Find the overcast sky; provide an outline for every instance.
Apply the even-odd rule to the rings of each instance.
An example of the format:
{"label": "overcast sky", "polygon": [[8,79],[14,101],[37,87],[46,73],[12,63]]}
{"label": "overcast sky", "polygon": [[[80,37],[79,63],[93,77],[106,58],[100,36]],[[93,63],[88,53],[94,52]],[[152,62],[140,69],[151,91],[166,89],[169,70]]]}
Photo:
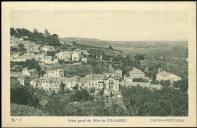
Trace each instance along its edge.
{"label": "overcast sky", "polygon": [[187,40],[187,13],[182,11],[94,11],[76,11],[70,11],[66,10],[60,11],[48,11],[44,10],[40,11],[27,10],[25,11],[15,11],[11,13],[11,27],[26,28],[32,30],[37,27],[38,31],[43,31],[46,27],[49,31],[49,32],[58,34],[61,37],[85,37],[96,38],[104,40],[117,40],[121,41],[125,40],[145,40],[143,41],[152,40]]}

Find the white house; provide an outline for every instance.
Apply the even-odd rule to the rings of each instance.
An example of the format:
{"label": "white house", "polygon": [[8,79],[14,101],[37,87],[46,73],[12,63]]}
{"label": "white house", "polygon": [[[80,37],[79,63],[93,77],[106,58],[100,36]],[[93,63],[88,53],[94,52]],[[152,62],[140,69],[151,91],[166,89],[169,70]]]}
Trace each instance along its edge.
{"label": "white house", "polygon": [[50,56],[46,56],[42,57],[40,61],[43,63],[41,64],[57,64],[58,63],[58,59],[54,57]]}
{"label": "white house", "polygon": [[39,77],[38,72],[36,69],[31,69],[23,68],[22,74],[25,75],[29,76],[31,79],[38,78]]}
{"label": "white house", "polygon": [[39,85],[38,88],[42,88],[42,89],[50,91],[54,91],[57,92],[58,90],[67,88],[71,90],[77,85],[78,85],[78,77],[70,77],[72,78],[62,77],[59,78],[55,77],[41,77],[40,79],[39,77],[38,84]]}
{"label": "white house", "polygon": [[47,72],[43,75],[46,77],[64,77],[64,70],[62,69],[49,69],[45,71]]}
{"label": "white house", "polygon": [[27,49],[28,52],[33,52],[37,53],[40,52],[40,45],[33,43],[32,43],[28,41],[24,41],[24,44],[23,42],[25,49]]}
{"label": "white house", "polygon": [[134,68],[130,71],[129,72],[130,78],[134,79],[137,78],[146,78],[145,73],[143,72],[139,69],[132,67]]}
{"label": "white house", "polygon": [[175,75],[162,70],[160,67],[158,70],[158,72],[156,76],[156,80],[161,81],[162,80],[166,81],[164,80],[168,80],[172,83],[176,81],[180,81],[181,79],[181,77]]}
{"label": "white house", "polygon": [[68,51],[63,51],[65,52],[60,52],[54,55],[60,60],[66,60],[64,61],[68,62],[72,60],[72,52]]}
{"label": "white house", "polygon": [[18,78],[20,85],[25,86],[30,85],[30,79],[28,75],[22,74],[18,76]]}
{"label": "white house", "polygon": [[45,45],[41,47],[42,52],[54,51],[56,49],[52,46],[47,46]]}
{"label": "white house", "polygon": [[81,58],[81,61],[85,63],[89,62],[88,61],[87,58]]}
{"label": "white house", "polygon": [[19,56],[17,57],[13,57],[12,56],[11,61],[16,62],[24,62],[29,59],[30,60],[34,57],[28,56]]}
{"label": "white house", "polygon": [[76,61],[77,62],[81,60],[81,52],[79,51],[74,51],[72,54],[72,61]]}
{"label": "white house", "polygon": [[38,80],[38,88],[43,89],[47,91],[55,91],[56,92],[60,89],[61,81],[60,79],[53,77],[40,77]]}

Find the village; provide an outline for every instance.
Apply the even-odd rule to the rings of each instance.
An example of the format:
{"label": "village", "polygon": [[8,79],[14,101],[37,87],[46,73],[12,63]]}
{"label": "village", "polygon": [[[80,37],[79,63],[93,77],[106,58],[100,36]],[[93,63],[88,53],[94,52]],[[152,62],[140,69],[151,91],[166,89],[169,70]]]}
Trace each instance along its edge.
{"label": "village", "polygon": [[[79,49],[65,50],[53,46],[43,45],[36,44],[28,40],[28,37],[26,36],[18,38],[11,36],[10,41],[11,39],[11,48],[23,47],[22,52],[11,52],[11,62],[24,62],[28,60],[34,59],[37,61],[43,72],[39,73],[37,69],[29,69],[25,67],[19,72],[15,75],[20,83],[21,86],[31,86],[38,89],[42,89],[46,91],[51,91],[57,93],[58,91],[71,90],[76,90],[86,89],[90,93],[94,95],[99,94],[99,92],[103,91],[103,96],[108,97],[116,96],[117,97],[121,97],[120,86],[128,87],[129,88],[133,86],[139,86],[159,90],[163,87],[160,83],[162,81],[166,81],[166,80],[170,81],[170,86],[172,87],[173,83],[181,80],[181,77],[177,76],[174,74],[165,71],[164,72],[162,68],[158,68],[158,72],[156,75],[156,79],[159,83],[152,83],[152,79],[146,76],[144,72],[138,68],[134,67],[129,71],[129,75],[124,75],[121,69],[110,71],[112,72],[107,72],[99,74],[89,74],[83,77],[79,76],[73,76],[69,77],[65,75],[64,67],[68,65],[80,65],[88,63],[88,57],[90,54],[87,50],[83,49]],[[102,55],[98,57],[97,55],[95,59],[103,60]],[[176,89],[180,89],[177,86]],[[48,53],[52,53],[51,55]]]}

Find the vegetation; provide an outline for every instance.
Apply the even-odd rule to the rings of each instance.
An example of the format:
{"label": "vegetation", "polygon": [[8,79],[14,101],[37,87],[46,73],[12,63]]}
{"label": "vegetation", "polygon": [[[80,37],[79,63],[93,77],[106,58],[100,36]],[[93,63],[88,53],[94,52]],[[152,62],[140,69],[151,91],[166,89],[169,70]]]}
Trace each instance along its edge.
{"label": "vegetation", "polygon": [[37,109],[33,107],[25,105],[22,105],[11,103],[11,116],[51,116],[46,112],[45,112],[39,109]]}
{"label": "vegetation", "polygon": [[127,88],[126,87],[122,87],[121,90],[123,97],[123,99],[130,116],[187,116],[188,114],[188,97],[187,93],[183,92],[179,90],[176,90],[172,88],[165,88],[161,90],[156,91],[152,91],[147,88],[143,88],[139,86],[135,87]]}
{"label": "vegetation", "polygon": [[69,64],[65,66],[64,71],[64,75],[68,77],[71,76],[84,76],[89,74],[94,73],[94,71],[91,65],[87,64],[81,65],[69,65]]}
{"label": "vegetation", "polygon": [[41,45],[46,45],[57,46],[61,45],[60,41],[59,40],[59,36],[56,34],[50,34],[47,29],[46,31],[45,29],[45,33],[40,32],[39,33],[37,29],[34,29],[33,32],[30,31],[24,28],[20,28],[22,29],[18,28],[14,29],[15,28],[10,28],[10,35],[13,36],[17,37],[18,38],[24,38],[22,39],[32,41],[34,42]]}
{"label": "vegetation", "polygon": [[133,79],[133,82],[148,82],[148,80],[141,78],[137,78]]}
{"label": "vegetation", "polygon": [[23,68],[34,69],[36,69],[38,71],[39,75],[41,75],[43,71],[42,71],[40,66],[38,62],[39,61],[37,61],[34,59],[28,59],[24,62],[13,62],[11,61],[10,63],[11,67],[14,67],[10,70],[14,72],[18,72],[22,71]]}
{"label": "vegetation", "polygon": [[[15,78],[11,78],[11,113],[14,115],[42,115],[63,116],[140,116],[188,116],[188,96],[187,92],[188,86],[187,62],[185,60],[188,52],[184,46],[177,46],[174,44],[165,45],[159,44],[152,45],[147,43],[145,44],[137,43],[126,45],[129,48],[123,48],[117,47],[118,43],[113,45],[108,42],[104,42],[100,40],[94,40],[92,46],[87,44],[93,41],[88,42],[83,39],[76,39],[70,38],[64,39],[62,46],[60,43],[58,35],[52,34],[46,29],[44,33],[39,32],[36,28],[32,32],[24,28],[20,29],[10,28],[10,35],[42,45],[48,45],[55,46],[56,50],[73,50],[78,48],[81,49],[86,50],[91,54],[87,56],[88,62],[76,65],[71,62],[66,62],[60,59],[59,63],[64,66],[64,76],[68,77],[75,76],[80,76],[82,77],[89,74],[111,72],[118,69],[122,70],[123,75],[130,76],[129,72],[134,67],[138,68],[145,72],[146,75],[152,79],[151,84],[160,84],[165,87],[161,90],[151,90],[147,88],[143,88],[138,86],[129,88],[123,87],[120,88],[123,98],[114,100],[113,97],[109,99],[103,97],[103,91],[99,92],[98,95],[93,95],[96,90],[94,88],[90,88],[89,93],[86,89],[79,90],[78,86],[74,87],[72,92],[67,89],[59,91],[58,93],[49,94],[43,90],[35,89],[29,86],[24,87],[19,85],[19,81]],[[171,84],[170,81],[162,81],[160,82],[156,80],[156,75],[160,66],[165,70],[181,76],[182,80],[173,83],[172,86],[177,89],[170,88]],[[38,70],[39,74],[43,74],[37,60],[32,59],[24,62],[11,62],[11,71],[19,72],[25,67]],[[24,45],[21,43],[16,47],[11,47],[11,52],[25,51]],[[135,82],[148,82],[145,80],[140,78],[132,80]],[[56,52],[47,52],[47,55],[54,56]],[[42,100],[46,100],[46,105],[42,105]],[[64,88],[65,84],[61,83],[61,88]],[[126,56],[122,51],[129,53]],[[103,47],[99,47],[98,44],[102,44]],[[117,50],[117,48],[122,50],[123,51]]]}

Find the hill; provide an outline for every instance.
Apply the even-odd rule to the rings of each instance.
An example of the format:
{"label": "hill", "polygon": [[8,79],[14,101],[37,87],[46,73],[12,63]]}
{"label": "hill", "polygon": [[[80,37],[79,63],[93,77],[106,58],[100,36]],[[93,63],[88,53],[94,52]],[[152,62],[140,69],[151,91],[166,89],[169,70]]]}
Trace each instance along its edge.
{"label": "hill", "polygon": [[109,45],[110,45],[107,41],[101,40],[94,38],[87,38],[73,37],[68,37],[64,38],[59,39],[64,43],[68,43],[69,44],[73,42],[74,41],[78,43],[79,44],[83,45],[98,46],[103,47]]}
{"label": "hill", "polygon": [[114,47],[136,47],[140,48],[151,47],[159,47],[174,46],[180,46],[187,47],[187,41],[109,41],[110,44]]}

